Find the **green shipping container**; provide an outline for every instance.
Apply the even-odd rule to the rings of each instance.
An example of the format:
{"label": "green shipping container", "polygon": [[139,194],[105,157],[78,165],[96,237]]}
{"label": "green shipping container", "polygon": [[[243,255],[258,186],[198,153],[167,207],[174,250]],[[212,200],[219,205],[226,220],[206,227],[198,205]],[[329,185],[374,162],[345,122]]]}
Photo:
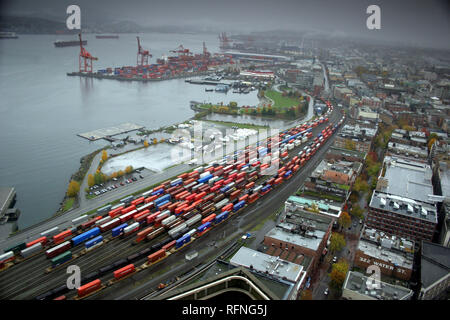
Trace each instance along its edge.
{"label": "green shipping container", "polygon": [[21,243],[17,245],[11,247],[3,251],[5,252],[5,253],[9,251],[13,251],[15,253],[20,251],[26,248],[26,243],[24,242],[25,243]]}
{"label": "green shipping container", "polygon": [[51,260],[52,266],[53,267],[55,267],[71,259],[72,258],[72,254],[71,251],[67,251],[57,256]]}

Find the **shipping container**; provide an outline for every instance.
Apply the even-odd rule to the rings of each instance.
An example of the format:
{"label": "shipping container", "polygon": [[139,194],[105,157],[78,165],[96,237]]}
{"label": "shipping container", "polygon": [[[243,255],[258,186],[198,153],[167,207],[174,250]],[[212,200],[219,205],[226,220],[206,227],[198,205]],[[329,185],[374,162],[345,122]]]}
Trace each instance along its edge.
{"label": "shipping container", "polygon": [[38,243],[42,243],[41,244],[43,247],[47,242],[47,237],[43,236],[44,237],[41,237],[26,244],[26,247],[31,247]]}
{"label": "shipping container", "polygon": [[96,291],[101,288],[101,280],[99,279],[97,279],[93,281],[86,284],[82,286],[77,289],[78,295],[78,297],[83,297],[91,293]]}
{"label": "shipping container", "polygon": [[118,226],[113,228],[112,231],[112,236],[115,237],[119,236],[128,225],[127,223],[124,223]]}
{"label": "shipping container", "polygon": [[58,266],[72,259],[72,253],[71,251],[67,251],[51,259],[51,263],[53,268]]}
{"label": "shipping container", "polygon": [[133,264],[130,264],[117,270],[113,272],[113,273],[115,279],[120,279],[134,272],[135,270],[135,268]]}
{"label": "shipping container", "polygon": [[166,256],[166,250],[162,249],[159,250],[148,256],[148,263],[153,263],[157,261]]}
{"label": "shipping container", "polygon": [[52,258],[68,250],[72,247],[70,241],[66,241],[58,245],[47,250],[45,253],[47,257],[48,258]]}
{"label": "shipping container", "polygon": [[103,242],[103,237],[100,235],[90,240],[85,242],[85,248],[88,249],[89,249]]}
{"label": "shipping container", "polygon": [[[96,227],[79,235],[72,238],[71,241],[73,247],[74,247],[81,243],[94,237],[100,234],[101,227]],[[117,221],[119,221],[118,218]]]}

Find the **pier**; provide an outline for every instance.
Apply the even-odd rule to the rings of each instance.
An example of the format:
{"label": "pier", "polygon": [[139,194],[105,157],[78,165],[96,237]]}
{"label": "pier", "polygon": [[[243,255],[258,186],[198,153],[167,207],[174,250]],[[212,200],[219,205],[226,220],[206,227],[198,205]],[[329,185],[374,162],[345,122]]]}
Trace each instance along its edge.
{"label": "pier", "polygon": [[79,136],[83,138],[87,139],[91,141],[95,141],[101,139],[106,139],[110,141],[111,141],[109,137],[116,135],[133,131],[138,130],[144,128],[144,126],[139,125],[131,123],[124,123],[117,126],[99,129],[93,131],[77,134]]}

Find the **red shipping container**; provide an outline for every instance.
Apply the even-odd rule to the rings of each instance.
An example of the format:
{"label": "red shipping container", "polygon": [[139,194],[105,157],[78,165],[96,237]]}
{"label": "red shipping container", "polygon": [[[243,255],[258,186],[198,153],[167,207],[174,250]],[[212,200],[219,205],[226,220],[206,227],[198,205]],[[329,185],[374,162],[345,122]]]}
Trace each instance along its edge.
{"label": "red shipping container", "polygon": [[168,207],[173,203],[169,202],[163,205],[158,208],[159,211],[164,211],[168,209]]}
{"label": "red shipping container", "polygon": [[170,250],[171,248],[175,246],[176,242],[176,240],[174,240],[170,242],[162,247],[162,249],[164,249],[166,251]]}
{"label": "red shipping container", "polygon": [[145,210],[135,215],[134,218],[135,221],[140,223],[141,222],[145,220],[147,216],[151,215],[150,214],[150,210],[146,209],[148,210]]}
{"label": "red shipping container", "polygon": [[26,247],[30,247],[38,243],[41,243],[43,247],[45,245],[47,241],[47,237],[43,236],[45,237],[41,237],[26,244]]}
{"label": "red shipping container", "polygon": [[132,211],[136,209],[136,206],[134,205],[130,205],[132,206],[127,207],[123,209],[122,208],[121,214],[124,214]]}
{"label": "red shipping container", "polygon": [[130,264],[113,272],[114,276],[115,279],[119,279],[124,277],[134,272],[135,270],[135,268],[133,264]]}
{"label": "red shipping container", "polygon": [[197,201],[205,197],[207,193],[206,192],[202,192],[196,195],[194,201]]}
{"label": "red shipping container", "polygon": [[151,227],[146,228],[143,230],[137,233],[137,235],[136,242],[140,242],[140,241],[144,240],[147,235],[154,230],[154,227],[151,226]]}
{"label": "red shipping container", "polygon": [[206,217],[207,218],[202,219],[202,224],[205,224],[206,223],[214,220],[216,216],[216,214],[212,214]]}
{"label": "red shipping container", "polygon": [[146,197],[141,197],[137,199],[136,199],[131,202],[131,204],[135,206],[144,202],[145,198]]}
{"label": "red shipping container", "polygon": [[247,194],[246,194],[239,198],[239,201],[244,201],[242,200],[247,201],[247,198],[250,196]]}
{"label": "red shipping container", "polygon": [[147,217],[146,222],[147,220],[147,224],[149,224],[153,223],[156,218],[161,212],[159,211],[156,212],[148,216]]}
{"label": "red shipping container", "polygon": [[255,183],[253,182],[251,182],[245,185],[245,189],[250,189],[254,187]]}
{"label": "red shipping container", "polygon": [[84,285],[78,288],[78,297],[82,297],[87,295],[101,288],[101,280],[99,279],[97,279]]}
{"label": "red shipping container", "polygon": [[148,262],[151,263],[155,262],[162,258],[166,255],[166,250],[162,249],[161,249],[148,256]]}
{"label": "red shipping container", "polygon": [[53,237],[53,241],[56,245],[57,244],[64,242],[65,240],[66,239],[72,236],[72,234],[71,230],[66,230],[54,236]]}
{"label": "red shipping container", "polygon": [[110,211],[109,214],[110,217],[113,218],[121,214],[122,209],[125,209],[123,208],[125,207],[121,206],[115,209]]}
{"label": "red shipping container", "polygon": [[147,203],[151,202],[157,199],[158,197],[158,195],[152,195],[154,196],[147,197],[144,202]]}

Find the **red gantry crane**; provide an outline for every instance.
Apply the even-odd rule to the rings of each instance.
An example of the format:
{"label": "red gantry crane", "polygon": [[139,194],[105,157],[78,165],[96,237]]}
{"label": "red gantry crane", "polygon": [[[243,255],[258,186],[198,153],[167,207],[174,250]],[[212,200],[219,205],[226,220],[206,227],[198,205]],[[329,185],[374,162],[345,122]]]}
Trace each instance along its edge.
{"label": "red gantry crane", "polygon": [[92,73],[93,69],[93,60],[98,60],[98,58],[93,56],[83,47],[81,33],[79,33],[80,46],[79,63],[79,72],[87,72]]}
{"label": "red gantry crane", "polygon": [[220,49],[223,50],[229,49],[231,46],[231,41],[227,36],[225,32],[221,32],[223,33],[219,34],[220,45]]}
{"label": "red gantry crane", "polygon": [[177,53],[182,59],[186,59],[192,56],[192,52],[190,52],[190,50],[185,48],[181,45],[175,49],[170,51],[170,52]]}
{"label": "red gantry crane", "polygon": [[148,58],[153,56],[152,55],[148,50],[144,50],[141,46],[139,37],[137,36],[138,47],[137,58],[137,65],[140,66],[148,65]]}

